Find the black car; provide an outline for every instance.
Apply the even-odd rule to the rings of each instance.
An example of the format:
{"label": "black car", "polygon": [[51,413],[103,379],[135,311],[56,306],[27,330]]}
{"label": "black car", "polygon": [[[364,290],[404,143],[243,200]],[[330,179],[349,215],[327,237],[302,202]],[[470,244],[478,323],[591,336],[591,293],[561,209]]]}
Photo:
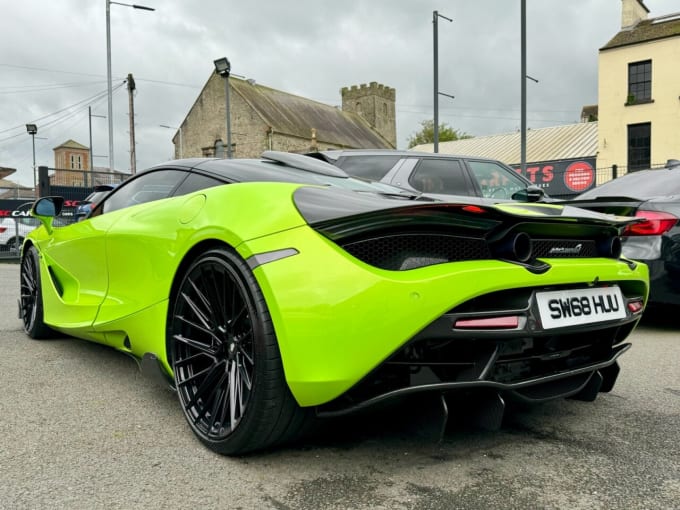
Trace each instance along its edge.
{"label": "black car", "polygon": [[442,200],[450,200],[451,196],[478,197],[480,202],[512,200],[529,201],[546,200],[546,195],[543,190],[500,161],[487,158],[395,150],[373,150],[355,149],[353,150],[330,150],[306,154],[309,156],[323,160],[343,169],[349,175],[373,181],[379,181],[410,190],[421,192]]}
{"label": "black car", "polygon": [[87,217],[94,208],[111,190],[115,189],[116,185],[97,185],[93,190],[86,198],[77,205],[75,212],[76,221],[79,221]]}
{"label": "black car", "polygon": [[680,226],[678,222],[680,215],[680,160],[669,160],[665,168],[636,171],[600,185],[581,194],[569,203],[581,207],[606,213],[644,218],[642,222],[627,227],[622,236],[623,255],[628,258],[644,262],[649,266],[650,278],[650,303],[680,305]]}

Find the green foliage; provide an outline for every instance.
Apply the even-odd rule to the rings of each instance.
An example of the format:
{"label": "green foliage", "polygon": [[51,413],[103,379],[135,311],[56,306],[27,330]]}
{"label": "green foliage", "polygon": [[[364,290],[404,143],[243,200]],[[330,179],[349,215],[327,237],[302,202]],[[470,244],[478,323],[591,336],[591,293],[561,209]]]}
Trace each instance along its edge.
{"label": "green foliage", "polygon": [[[421,130],[413,134],[409,139],[409,149],[417,145],[430,143],[434,142],[434,120],[425,120],[421,122]],[[472,136],[455,129],[445,123],[439,124],[439,142],[451,141],[472,138]]]}

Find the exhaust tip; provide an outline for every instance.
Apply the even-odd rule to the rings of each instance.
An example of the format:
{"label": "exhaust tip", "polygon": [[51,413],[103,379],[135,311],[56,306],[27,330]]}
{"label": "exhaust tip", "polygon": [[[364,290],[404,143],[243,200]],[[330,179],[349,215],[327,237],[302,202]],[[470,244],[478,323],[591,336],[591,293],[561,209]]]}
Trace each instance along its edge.
{"label": "exhaust tip", "polygon": [[622,244],[621,240],[619,236],[615,236],[601,241],[598,244],[598,252],[600,256],[605,257],[613,258],[617,259],[621,257],[622,251]]}
{"label": "exhaust tip", "polygon": [[520,262],[526,262],[530,260],[532,256],[532,242],[530,236],[525,233],[521,232],[508,237],[499,243],[496,248],[496,254],[501,258],[516,260]]}

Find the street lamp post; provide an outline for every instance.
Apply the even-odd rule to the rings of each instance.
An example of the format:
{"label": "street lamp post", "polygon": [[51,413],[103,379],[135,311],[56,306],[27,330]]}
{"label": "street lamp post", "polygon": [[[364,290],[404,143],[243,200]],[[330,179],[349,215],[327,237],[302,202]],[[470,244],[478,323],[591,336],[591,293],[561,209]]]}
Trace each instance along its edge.
{"label": "street lamp post", "polygon": [[26,124],[27,133],[32,136],[32,146],[33,164],[32,168],[33,173],[34,193],[37,193],[36,165],[35,154],[35,136],[38,130],[36,124]]}
{"label": "street lamp post", "polygon": [[183,137],[181,125],[180,127],[175,127],[168,125],[160,125],[160,127],[171,129],[177,129],[179,133],[179,149],[178,153],[179,155],[179,159],[183,159]]}
{"label": "street lamp post", "polygon": [[225,84],[226,110],[225,114],[226,120],[227,148],[227,158],[231,160],[232,156],[231,131],[230,114],[230,94],[229,79],[231,68],[229,60],[225,57],[223,57],[214,61],[216,75],[217,74],[221,76],[225,79]]}
{"label": "street lamp post", "polygon": [[434,153],[439,153],[439,114],[438,97],[440,93],[438,90],[438,20],[440,17],[451,22],[454,20],[440,14],[436,9],[433,13],[433,47],[434,69],[434,127]]}
{"label": "street lamp post", "polygon": [[125,6],[140,10],[155,11],[155,9],[150,7],[140,5],[117,2],[109,0],[105,0],[106,4],[106,37],[107,59],[107,86],[108,108],[109,147],[109,163],[110,171],[114,171],[114,153],[113,130],[113,113],[112,90],[111,42],[110,23],[110,5],[112,4]]}

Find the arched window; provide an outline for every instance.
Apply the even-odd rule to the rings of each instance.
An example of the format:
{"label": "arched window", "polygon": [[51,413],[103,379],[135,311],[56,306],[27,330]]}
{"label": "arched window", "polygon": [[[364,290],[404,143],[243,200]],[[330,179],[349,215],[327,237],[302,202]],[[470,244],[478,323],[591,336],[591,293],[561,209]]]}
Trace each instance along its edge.
{"label": "arched window", "polygon": [[220,139],[215,142],[214,151],[214,156],[217,158],[225,158],[225,148],[223,143],[221,139]]}

